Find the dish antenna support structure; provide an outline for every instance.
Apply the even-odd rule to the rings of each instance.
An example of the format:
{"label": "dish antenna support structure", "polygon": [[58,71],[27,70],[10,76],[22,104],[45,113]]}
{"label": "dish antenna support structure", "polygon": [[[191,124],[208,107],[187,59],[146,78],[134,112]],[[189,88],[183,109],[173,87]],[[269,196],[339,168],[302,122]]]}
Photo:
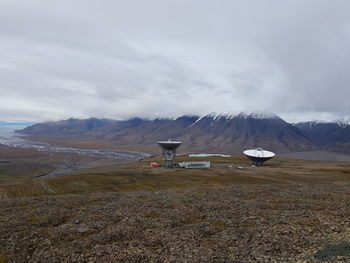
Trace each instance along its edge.
{"label": "dish antenna support structure", "polygon": [[173,162],[176,156],[176,150],[182,143],[183,142],[175,141],[171,141],[170,139],[167,141],[158,141],[157,144],[162,148],[162,152],[165,162],[164,167],[169,168],[174,168],[174,162]]}
{"label": "dish antenna support structure", "polygon": [[275,153],[268,151],[264,150],[261,148],[257,148],[255,149],[247,150],[243,152],[243,154],[253,161],[253,165],[259,166],[263,166],[264,163],[275,156]]}

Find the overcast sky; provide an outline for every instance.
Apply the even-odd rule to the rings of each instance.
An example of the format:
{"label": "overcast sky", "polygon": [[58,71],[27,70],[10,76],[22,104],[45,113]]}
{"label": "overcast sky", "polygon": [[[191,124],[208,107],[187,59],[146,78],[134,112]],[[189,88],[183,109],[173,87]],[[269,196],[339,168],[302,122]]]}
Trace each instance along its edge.
{"label": "overcast sky", "polygon": [[350,1],[346,0],[184,0],[61,0],[57,1],[37,0],[0,0],[0,120],[23,120],[38,121],[91,116],[124,119],[131,117],[173,117],[186,114],[204,114],[212,112],[266,111],[275,113],[289,121],[295,121],[350,116]]}

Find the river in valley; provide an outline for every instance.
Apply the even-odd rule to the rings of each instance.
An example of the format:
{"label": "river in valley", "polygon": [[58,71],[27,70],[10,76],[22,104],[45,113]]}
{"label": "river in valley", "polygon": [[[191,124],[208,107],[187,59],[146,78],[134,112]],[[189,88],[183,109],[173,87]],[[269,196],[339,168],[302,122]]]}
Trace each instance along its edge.
{"label": "river in valley", "polygon": [[127,160],[138,160],[151,156],[148,154],[143,152],[120,150],[101,149],[87,148],[71,147],[54,145],[47,143],[29,140],[23,135],[13,131],[18,130],[23,128],[26,126],[4,125],[0,125],[0,144],[2,144],[10,147],[35,149],[35,150],[44,152],[61,153],[71,153],[89,156],[100,158],[107,158]]}

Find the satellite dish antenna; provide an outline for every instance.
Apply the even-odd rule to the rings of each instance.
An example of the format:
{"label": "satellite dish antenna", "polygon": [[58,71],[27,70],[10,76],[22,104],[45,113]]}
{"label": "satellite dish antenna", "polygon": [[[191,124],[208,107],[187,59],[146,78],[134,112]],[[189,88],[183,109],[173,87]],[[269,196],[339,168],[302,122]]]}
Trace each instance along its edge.
{"label": "satellite dish antenna", "polygon": [[275,156],[275,153],[268,151],[264,150],[261,148],[257,148],[255,149],[247,150],[243,152],[243,154],[253,161],[253,165],[259,166],[262,166],[264,163]]}
{"label": "satellite dish antenna", "polygon": [[173,161],[175,158],[176,154],[176,150],[182,143],[183,142],[175,141],[171,141],[170,139],[167,141],[158,141],[157,144],[161,147],[163,151],[162,153],[165,161],[165,165],[163,165],[167,168],[174,168],[174,164]]}

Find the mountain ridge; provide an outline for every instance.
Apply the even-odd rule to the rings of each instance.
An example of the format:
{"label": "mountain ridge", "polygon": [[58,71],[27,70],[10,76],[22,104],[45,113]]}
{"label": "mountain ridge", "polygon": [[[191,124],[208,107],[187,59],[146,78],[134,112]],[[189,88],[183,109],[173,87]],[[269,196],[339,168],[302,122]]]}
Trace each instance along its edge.
{"label": "mountain ridge", "polygon": [[296,127],[304,133],[307,137],[311,138],[314,142],[320,149],[329,150],[335,151],[343,153],[350,153],[350,125],[343,122],[343,123],[336,121],[331,122],[329,121],[312,121],[310,122],[301,122],[294,125]]}
{"label": "mountain ridge", "polygon": [[244,113],[212,113],[202,116],[192,116],[186,115],[171,119],[156,119],[152,120],[139,118],[132,118],[128,120],[118,120],[91,118],[87,119],[71,119],[53,122],[47,122],[33,125],[17,132],[34,136],[76,136],[102,139],[110,141],[116,144],[133,145],[151,145],[160,140],[174,139],[184,141],[182,149],[192,149],[200,151],[208,151],[239,152],[246,148],[261,147],[279,152],[302,151],[309,151],[315,149],[315,144],[296,127],[286,122],[275,114],[255,113]]}
{"label": "mountain ridge", "polygon": [[73,137],[102,139],[118,145],[154,145],[156,141],[169,139],[180,140],[184,142],[182,148],[200,151],[240,152],[248,148],[261,147],[278,152],[288,152],[322,150],[350,153],[350,125],[345,121],[338,120],[332,121],[313,121],[290,124],[274,113],[225,113],[210,113],[202,116],[192,115],[185,115],[174,118],[167,118],[145,119],[136,117],[126,120],[101,119],[97,118],[80,119],[74,118],[64,120],[40,123],[25,128],[17,132],[38,137]]}

